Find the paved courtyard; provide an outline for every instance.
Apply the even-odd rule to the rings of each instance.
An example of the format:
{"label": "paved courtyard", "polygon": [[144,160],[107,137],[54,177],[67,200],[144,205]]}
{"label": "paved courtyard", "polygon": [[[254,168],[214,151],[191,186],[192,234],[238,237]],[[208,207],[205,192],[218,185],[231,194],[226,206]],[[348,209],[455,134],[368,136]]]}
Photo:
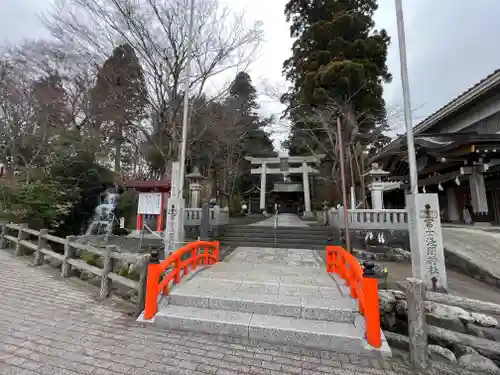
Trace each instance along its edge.
{"label": "paved courtyard", "polygon": [[468,259],[479,266],[500,278],[500,233],[472,227],[451,227],[447,226],[443,228],[443,236],[446,249],[453,252],[464,258]]}
{"label": "paved courtyard", "polygon": [[[240,341],[216,336],[174,331],[158,331],[153,325],[140,325],[127,312],[131,308],[116,298],[102,302],[96,301],[97,289],[75,279],[61,279],[55,270],[45,266],[35,268],[30,266],[31,258],[14,258],[9,251],[1,250],[0,255],[0,303],[2,314],[0,322],[0,374],[5,375],[17,374],[22,375],[74,375],[81,374],[104,375],[134,374],[155,375],[173,374],[182,375],[200,374],[233,375],[252,374],[287,375],[292,374],[315,375],[335,374],[344,375],[382,375],[415,374],[399,360],[385,361],[369,359],[323,351],[322,359],[318,352],[287,346],[280,346],[261,343],[244,344]],[[435,364],[434,369],[436,374],[471,374]]]}

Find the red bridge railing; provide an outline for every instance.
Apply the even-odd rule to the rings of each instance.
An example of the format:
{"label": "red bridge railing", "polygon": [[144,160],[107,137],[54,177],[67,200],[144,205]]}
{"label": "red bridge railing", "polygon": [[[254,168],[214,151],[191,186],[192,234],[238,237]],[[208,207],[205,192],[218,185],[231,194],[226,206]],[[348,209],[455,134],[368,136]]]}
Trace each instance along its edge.
{"label": "red bridge railing", "polygon": [[367,261],[364,265],[366,267],[363,269],[353,255],[340,246],[326,246],[326,264],[327,272],[336,274],[345,281],[350,290],[350,296],[358,300],[358,309],[360,314],[364,316],[366,329],[366,339],[369,345],[376,348],[381,348],[381,335],[379,305],[378,292],[378,283],[375,277],[374,264]]}
{"label": "red bridge railing", "polygon": [[[164,260],[159,263],[158,254],[152,254],[150,260],[148,267],[144,313],[144,319],[150,319],[154,317],[157,312],[157,303],[159,294],[168,295],[170,282],[173,281],[174,284],[179,284],[181,277],[189,274],[190,270],[194,270],[200,265],[209,265],[218,262],[219,256],[219,241],[210,242],[204,241],[195,241],[175,251]],[[159,279],[163,274],[163,279]],[[188,257],[184,256],[188,253]]]}

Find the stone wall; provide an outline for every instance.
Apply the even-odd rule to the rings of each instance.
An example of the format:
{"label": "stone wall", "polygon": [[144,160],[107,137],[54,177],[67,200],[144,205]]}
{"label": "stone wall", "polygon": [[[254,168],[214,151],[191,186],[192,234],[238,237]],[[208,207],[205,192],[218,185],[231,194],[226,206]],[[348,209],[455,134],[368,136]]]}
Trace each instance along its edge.
{"label": "stone wall", "polygon": [[[470,312],[460,307],[425,301],[424,305],[426,321],[428,326],[428,338],[429,342],[428,351],[431,358],[454,362],[471,371],[481,371],[493,374],[500,374],[500,326],[497,317],[475,312]],[[405,293],[398,290],[379,290],[381,325],[390,346],[407,351],[409,347],[408,328],[408,306]]]}

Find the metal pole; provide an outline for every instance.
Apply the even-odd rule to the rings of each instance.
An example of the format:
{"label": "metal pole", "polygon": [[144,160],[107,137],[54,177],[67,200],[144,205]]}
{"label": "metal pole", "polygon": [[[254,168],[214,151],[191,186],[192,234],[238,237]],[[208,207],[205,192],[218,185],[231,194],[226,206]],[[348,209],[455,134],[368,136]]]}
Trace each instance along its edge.
{"label": "metal pole", "polygon": [[349,225],[347,199],[346,185],[345,176],[344,153],[343,147],[341,123],[341,118],[340,113],[337,117],[337,136],[339,149],[340,167],[341,180],[344,217],[345,239],[346,250],[351,251],[350,241],[349,230]]}
{"label": "metal pole", "polygon": [[418,180],[416,156],[413,132],[410,95],[408,74],[406,54],[405,32],[403,15],[402,0],[395,0],[397,24],[401,73],[402,93],[403,93],[405,121],[407,141],[408,159],[410,178],[410,190],[411,194],[418,194]]}
{"label": "metal pole", "polygon": [[194,18],[195,0],[190,0],[190,11],[187,40],[186,61],[186,79],[184,93],[183,111],[182,132],[182,136],[180,154],[179,160],[180,164],[179,178],[178,189],[179,193],[177,196],[181,198],[183,197],[186,158],[187,136],[187,132],[189,116],[189,99],[191,71],[192,49],[192,41]]}

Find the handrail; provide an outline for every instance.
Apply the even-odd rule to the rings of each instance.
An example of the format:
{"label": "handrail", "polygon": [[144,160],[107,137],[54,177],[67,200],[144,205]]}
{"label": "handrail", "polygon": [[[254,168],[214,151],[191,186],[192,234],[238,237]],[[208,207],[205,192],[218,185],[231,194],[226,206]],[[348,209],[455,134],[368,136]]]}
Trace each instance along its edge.
{"label": "handrail", "polygon": [[[219,241],[210,242],[197,240],[188,244],[170,254],[165,260],[159,263],[158,253],[152,253],[148,267],[144,313],[144,319],[148,320],[153,318],[157,311],[158,294],[162,292],[163,295],[168,295],[170,282],[172,281],[176,284],[180,283],[181,276],[185,276],[189,274],[189,268],[194,271],[199,264],[210,265],[219,261]],[[185,253],[190,253],[190,258],[183,260],[182,258]],[[161,275],[164,276],[160,282]],[[197,251],[202,248],[202,252]]]}
{"label": "handrail", "polygon": [[365,321],[366,337],[368,344],[376,348],[381,348],[381,336],[379,307],[378,290],[378,283],[375,277],[374,264],[369,262],[364,263],[365,268],[363,269],[353,255],[340,246],[326,246],[326,266],[327,272],[338,274],[349,288],[351,297],[358,300],[358,309],[360,314],[364,316]]}
{"label": "handrail", "polygon": [[[112,283],[118,284],[137,291],[136,315],[143,311],[147,264],[149,255],[140,255],[120,252],[115,245],[107,245],[105,249],[95,247],[91,245],[76,242],[77,236],[68,236],[62,238],[49,234],[49,230],[45,228],[38,231],[28,228],[28,224],[0,223],[0,250],[7,249],[12,244],[14,248],[14,256],[34,255],[33,263],[36,267],[43,264],[45,259],[54,259],[59,261],[61,276],[65,278],[72,276],[74,271],[87,272],[100,278],[100,287],[99,298],[104,299],[113,294]],[[125,263],[128,271],[130,264],[134,265],[135,273],[139,273],[139,280],[135,281],[128,277],[121,275],[118,271],[118,262]],[[64,246],[64,253],[57,252],[53,247],[53,243]],[[84,254],[91,254],[97,256],[90,262],[82,256]]]}

